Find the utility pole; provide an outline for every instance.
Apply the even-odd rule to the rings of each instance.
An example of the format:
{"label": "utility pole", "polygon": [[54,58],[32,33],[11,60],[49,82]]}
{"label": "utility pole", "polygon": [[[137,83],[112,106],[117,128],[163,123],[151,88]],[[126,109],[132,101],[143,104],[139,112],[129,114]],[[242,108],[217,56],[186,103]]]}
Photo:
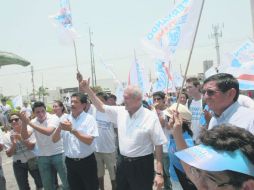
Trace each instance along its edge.
{"label": "utility pole", "polygon": [[31,78],[32,84],[33,97],[33,101],[35,101],[35,91],[34,78],[34,73],[33,66],[31,66],[31,70],[32,80]]}
{"label": "utility pole", "polygon": [[220,50],[219,39],[218,41],[219,37],[222,37],[222,33],[221,28],[225,27],[224,26],[222,23],[222,26],[219,26],[219,24],[216,25],[212,25],[213,33],[208,37],[210,38],[214,38],[215,40],[215,46],[217,57],[217,65],[216,69],[217,73],[219,72],[218,69],[220,65]]}
{"label": "utility pole", "polygon": [[93,87],[96,86],[96,78],[95,65],[94,56],[94,52],[93,47],[94,49],[94,44],[92,42],[91,36],[92,34],[89,26],[89,31],[90,47],[90,51],[91,67],[92,81],[92,85]]}

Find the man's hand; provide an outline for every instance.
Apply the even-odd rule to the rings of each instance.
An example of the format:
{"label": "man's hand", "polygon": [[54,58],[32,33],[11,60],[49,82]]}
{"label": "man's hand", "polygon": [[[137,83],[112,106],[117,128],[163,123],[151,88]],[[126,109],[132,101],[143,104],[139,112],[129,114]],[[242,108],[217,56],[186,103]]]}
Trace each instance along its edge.
{"label": "man's hand", "polygon": [[80,92],[84,92],[83,93],[87,92],[88,88],[89,90],[90,78],[86,79],[88,80],[82,80],[79,84],[79,85]]}
{"label": "man's hand", "polygon": [[156,190],[161,190],[164,184],[164,180],[162,175],[157,175],[156,173],[154,180],[154,185],[156,188]]}
{"label": "man's hand", "polygon": [[83,77],[81,73],[79,72],[78,71],[76,77],[79,83],[83,80]]}
{"label": "man's hand", "polygon": [[69,131],[69,133],[72,129],[72,123],[69,121],[64,121],[60,123],[60,126],[62,130]]}
{"label": "man's hand", "polygon": [[20,118],[24,126],[25,125],[29,125],[27,124],[31,121],[30,120],[27,116],[25,111],[22,112],[17,115],[20,117]]}

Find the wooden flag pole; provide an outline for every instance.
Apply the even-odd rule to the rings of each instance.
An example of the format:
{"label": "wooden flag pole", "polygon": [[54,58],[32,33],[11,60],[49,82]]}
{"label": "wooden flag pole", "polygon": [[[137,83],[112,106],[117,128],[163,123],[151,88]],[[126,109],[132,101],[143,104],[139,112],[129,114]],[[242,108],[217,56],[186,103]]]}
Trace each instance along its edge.
{"label": "wooden flag pole", "polygon": [[[188,70],[189,69],[190,61],[192,54],[195,41],[199,25],[202,12],[204,4],[204,1],[206,0],[202,0],[201,10],[200,11],[198,19],[197,26],[195,31],[194,36],[192,43],[191,48],[189,55],[187,64],[184,75],[181,88],[180,87],[179,96],[182,93],[183,87],[185,83]],[[179,100],[177,100],[177,103],[176,110],[178,110],[179,104]]]}

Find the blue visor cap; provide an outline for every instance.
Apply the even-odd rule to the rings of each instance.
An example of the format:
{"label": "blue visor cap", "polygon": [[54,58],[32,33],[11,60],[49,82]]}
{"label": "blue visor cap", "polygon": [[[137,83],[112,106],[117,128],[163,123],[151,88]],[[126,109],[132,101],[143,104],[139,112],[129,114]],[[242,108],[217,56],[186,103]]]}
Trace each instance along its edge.
{"label": "blue visor cap", "polygon": [[254,166],[240,150],[230,151],[226,151],[216,150],[209,146],[206,146],[202,144],[200,145],[195,146],[176,152],[175,154],[178,158],[189,165],[202,170],[209,171],[222,171],[229,170],[241,173],[252,176],[254,177]]}

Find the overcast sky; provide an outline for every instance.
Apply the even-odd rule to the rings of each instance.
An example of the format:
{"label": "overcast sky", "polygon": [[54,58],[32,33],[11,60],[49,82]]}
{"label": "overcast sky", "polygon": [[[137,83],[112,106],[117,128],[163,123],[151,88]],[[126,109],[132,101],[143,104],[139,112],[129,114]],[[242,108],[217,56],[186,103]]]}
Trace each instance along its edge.
{"label": "overcast sky", "polygon": [[[74,27],[81,37],[76,40],[78,60],[79,68],[84,77],[91,77],[88,27],[90,27],[93,33],[92,38],[95,48],[96,73],[97,79],[107,79],[112,77],[100,63],[99,59],[102,58],[106,64],[111,65],[113,70],[121,81],[126,81],[130,66],[134,59],[134,50],[139,61],[145,65],[146,70],[154,75],[154,64],[150,56],[144,48],[141,41],[157,20],[167,15],[174,2],[173,0],[106,0],[108,1],[96,0],[91,1],[85,0],[81,1],[71,0],[71,7]],[[48,17],[55,14],[59,11],[59,0],[12,0],[4,1],[2,0],[0,8],[1,31],[0,40],[0,51],[7,51],[15,53],[23,57],[31,62],[34,68],[35,89],[42,85],[42,84],[50,89],[71,87],[76,86],[74,48],[70,45],[62,45],[59,41],[56,30]],[[250,0],[206,0],[191,62],[189,74],[195,74],[203,71],[202,65],[202,61],[210,59],[216,61],[216,54],[214,40],[208,37],[212,32],[212,26],[217,24],[224,25],[222,29],[222,38],[219,38],[221,54],[234,50],[239,44],[252,35]],[[21,92],[23,96],[32,92],[31,73],[31,67],[23,67],[16,65],[11,66],[5,66],[0,69],[0,93],[7,95],[16,95]],[[184,69],[186,60],[180,57],[179,61]]]}

